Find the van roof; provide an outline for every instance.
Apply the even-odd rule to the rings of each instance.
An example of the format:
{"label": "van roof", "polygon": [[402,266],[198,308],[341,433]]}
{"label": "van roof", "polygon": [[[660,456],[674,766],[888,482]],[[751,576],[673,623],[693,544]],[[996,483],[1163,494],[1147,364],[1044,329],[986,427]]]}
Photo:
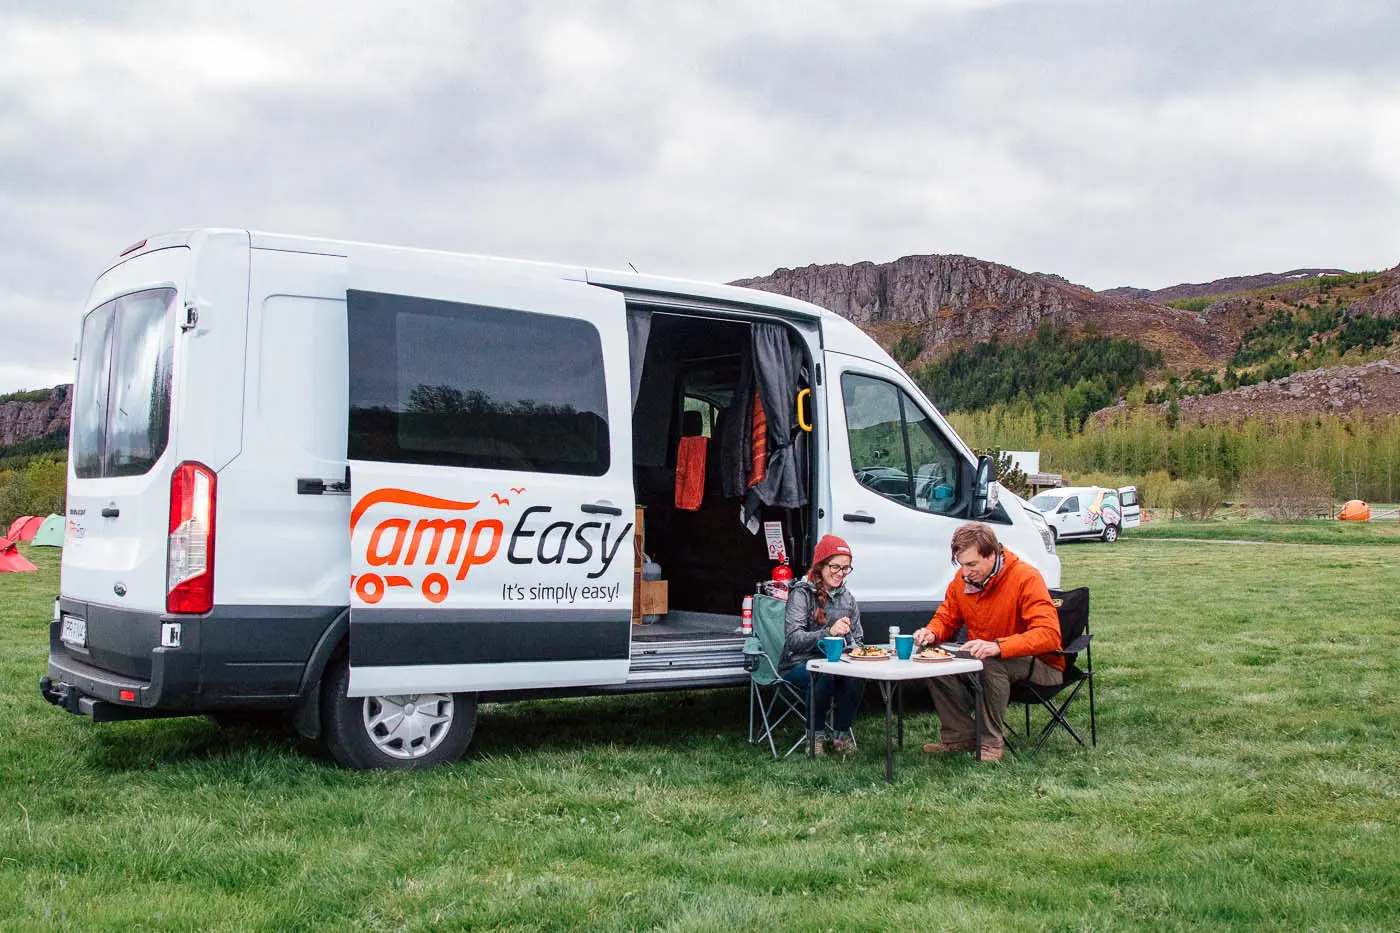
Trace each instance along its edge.
{"label": "van roof", "polygon": [[150,237],[111,262],[113,266],[138,253],[175,246],[195,245],[197,241],[221,235],[247,237],[251,247],[347,256],[357,253],[381,253],[471,261],[507,267],[517,271],[611,287],[631,293],[682,296],[736,304],[756,305],[783,311],[795,317],[813,319],[834,314],[808,302],[761,290],[680,278],[566,264],[515,259],[485,255],[258,231],[217,228],[185,228]]}
{"label": "van roof", "polygon": [[725,284],[617,270],[447,251],[229,228],[183,228],[147,238],[112,261],[108,269],[140,253],[177,246],[196,246],[203,240],[229,236],[246,239],[251,247],[350,257],[356,253],[434,257],[453,263],[484,264],[551,278],[578,281],[618,290],[643,301],[649,296],[663,300],[668,297],[775,311],[788,319],[821,321],[823,347],[884,363],[889,357],[874,339],[841,315],[813,304],[773,292]]}

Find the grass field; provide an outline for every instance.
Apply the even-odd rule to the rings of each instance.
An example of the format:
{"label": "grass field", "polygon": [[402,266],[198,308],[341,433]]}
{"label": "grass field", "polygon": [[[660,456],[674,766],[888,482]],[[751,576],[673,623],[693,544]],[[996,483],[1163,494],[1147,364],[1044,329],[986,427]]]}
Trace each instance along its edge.
{"label": "grass field", "polygon": [[1208,541],[1245,541],[1293,544],[1359,546],[1375,545],[1400,546],[1400,522],[1343,522],[1334,520],[1274,521],[1265,519],[1217,520],[1198,521],[1178,519],[1171,521],[1154,521],[1123,533],[1125,537],[1155,540],[1168,539],[1188,539]]}
{"label": "grass field", "polygon": [[0,694],[8,711],[0,738],[0,929],[11,930],[478,930],[1169,929],[1400,929],[1400,628],[1396,624],[1400,539],[1287,547],[1157,540],[1131,533],[1117,544],[1063,547],[1065,585],[1091,584],[1099,677],[1100,747],[1088,753],[1059,738],[1037,759],[979,765],[964,757],[927,761],[917,747],[934,732],[926,700],[915,711],[893,787],[882,782],[881,723],[872,709],[857,725],[863,748],[852,760],[772,760],[745,741],[746,697],[738,691],[485,707],[468,760],[424,775],[346,773],[294,739],[275,733],[222,733],[201,718],[95,726],[48,706],[38,695],[58,552],[29,551],[42,573],[0,575]]}

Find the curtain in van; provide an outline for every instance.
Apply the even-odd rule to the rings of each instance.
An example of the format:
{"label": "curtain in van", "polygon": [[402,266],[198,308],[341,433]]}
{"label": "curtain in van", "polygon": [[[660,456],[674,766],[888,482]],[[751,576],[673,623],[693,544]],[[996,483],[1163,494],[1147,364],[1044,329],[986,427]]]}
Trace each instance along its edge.
{"label": "curtain in van", "polygon": [[796,396],[804,375],[805,357],[800,348],[793,346],[793,334],[786,326],[768,323],[753,324],[753,357],[756,388],[767,417],[768,451],[766,473],[752,490],[764,504],[781,507],[801,507],[809,501],[806,483],[807,436],[796,425]]}
{"label": "curtain in van", "polygon": [[[807,477],[809,453],[806,434],[796,426],[796,392],[806,382],[805,355],[786,326],[768,323],[754,323],[751,328],[751,352],[742,360],[739,384],[721,437],[722,471],[722,493],[727,497],[745,497],[743,519],[752,519],[760,505],[799,507],[808,503]],[[767,457],[762,477],[750,486],[752,474],[754,406],[750,401],[756,393],[767,420]]]}
{"label": "curtain in van", "polygon": [[635,412],[640,387],[651,324],[652,311],[648,310],[628,308],[626,316],[629,344],[629,355],[632,407]]}

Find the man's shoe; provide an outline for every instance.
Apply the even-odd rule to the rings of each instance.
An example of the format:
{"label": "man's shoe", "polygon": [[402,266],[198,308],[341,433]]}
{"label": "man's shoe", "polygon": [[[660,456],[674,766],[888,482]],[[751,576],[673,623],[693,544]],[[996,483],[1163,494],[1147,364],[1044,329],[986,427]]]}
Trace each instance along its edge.
{"label": "man's shoe", "polygon": [[924,744],[923,751],[930,754],[937,754],[957,752],[973,752],[976,743],[969,742],[945,743],[939,742]]}
{"label": "man's shoe", "polygon": [[842,756],[854,753],[856,749],[856,745],[854,739],[846,736],[839,736],[831,740],[833,754],[842,755]]}
{"label": "man's shoe", "polygon": [[983,762],[994,762],[1002,760],[1004,753],[1004,746],[982,746],[980,749],[980,757]]}

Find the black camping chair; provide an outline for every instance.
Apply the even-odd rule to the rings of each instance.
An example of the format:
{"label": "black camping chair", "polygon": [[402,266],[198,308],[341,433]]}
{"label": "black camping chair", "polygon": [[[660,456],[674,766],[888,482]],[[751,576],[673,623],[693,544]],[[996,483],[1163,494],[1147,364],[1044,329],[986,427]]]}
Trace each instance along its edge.
{"label": "black camping chair", "polygon": [[1067,591],[1050,590],[1050,595],[1058,611],[1062,643],[1060,654],[1066,661],[1063,682],[1055,685],[1039,685],[1024,681],[1011,685],[1010,701],[1023,704],[1025,711],[1025,730],[1021,738],[1028,743],[1031,739],[1031,706],[1036,705],[1043,707],[1050,717],[1037,736],[1032,754],[1038,753],[1057,727],[1062,728],[1081,745],[1085,744],[1065,715],[1087,683],[1091,744],[1096,747],[1096,727],[1091,643],[1092,637],[1089,625],[1089,588],[1082,587]]}

